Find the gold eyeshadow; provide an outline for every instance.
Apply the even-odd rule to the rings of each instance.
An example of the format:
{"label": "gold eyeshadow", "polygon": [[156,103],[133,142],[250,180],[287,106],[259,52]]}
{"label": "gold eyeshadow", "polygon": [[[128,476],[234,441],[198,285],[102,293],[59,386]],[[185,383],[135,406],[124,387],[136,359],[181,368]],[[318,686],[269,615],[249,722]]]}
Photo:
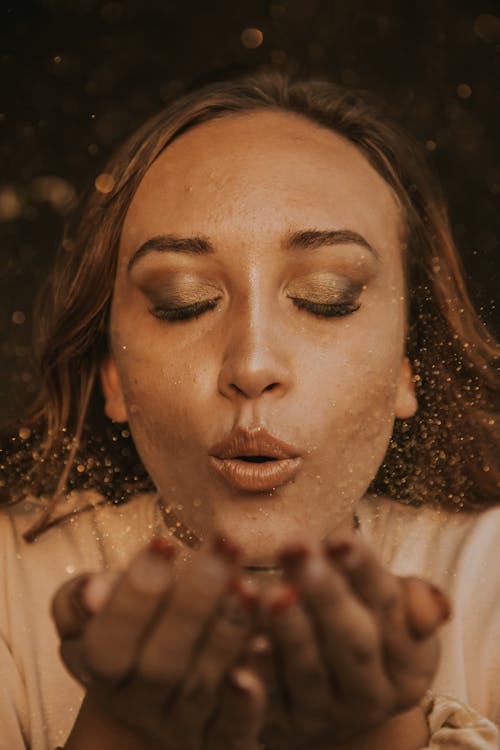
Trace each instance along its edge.
{"label": "gold eyeshadow", "polygon": [[140,284],[140,287],[153,305],[161,305],[175,308],[199,303],[208,300],[212,300],[221,297],[221,291],[219,287],[211,283],[192,276],[184,275],[177,275],[171,279],[158,279],[151,283]]}
{"label": "gold eyeshadow", "polygon": [[306,300],[315,304],[336,304],[351,303],[356,300],[363,288],[364,284],[341,275],[323,271],[308,274],[294,279],[286,285],[286,295],[292,299]]}

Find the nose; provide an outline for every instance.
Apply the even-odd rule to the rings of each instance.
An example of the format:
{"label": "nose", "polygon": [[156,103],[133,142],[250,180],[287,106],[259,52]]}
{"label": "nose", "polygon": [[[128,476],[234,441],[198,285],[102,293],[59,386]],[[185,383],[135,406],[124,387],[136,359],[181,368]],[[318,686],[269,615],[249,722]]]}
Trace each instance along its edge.
{"label": "nose", "polygon": [[233,317],[229,330],[218,381],[219,392],[231,399],[256,399],[269,392],[281,397],[290,389],[292,382],[291,364],[286,352],[285,339],[279,332],[275,320],[270,316],[261,315],[252,320],[242,315],[239,320]]}

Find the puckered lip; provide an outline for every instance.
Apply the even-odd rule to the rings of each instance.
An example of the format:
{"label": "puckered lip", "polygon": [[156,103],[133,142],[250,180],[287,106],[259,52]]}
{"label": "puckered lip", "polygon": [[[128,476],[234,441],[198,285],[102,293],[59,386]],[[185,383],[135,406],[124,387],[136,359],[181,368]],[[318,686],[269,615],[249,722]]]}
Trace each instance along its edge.
{"label": "puckered lip", "polygon": [[225,438],[213,445],[209,452],[211,456],[220,459],[259,458],[281,460],[299,458],[300,452],[291,445],[275,437],[263,427],[256,427],[249,429],[238,427]]}
{"label": "puckered lip", "polygon": [[223,480],[239,491],[257,493],[273,491],[278,487],[293,480],[302,465],[302,457],[294,447],[272,435],[263,427],[248,429],[238,427],[224,439],[214,445],[210,451],[210,462],[213,468]]}

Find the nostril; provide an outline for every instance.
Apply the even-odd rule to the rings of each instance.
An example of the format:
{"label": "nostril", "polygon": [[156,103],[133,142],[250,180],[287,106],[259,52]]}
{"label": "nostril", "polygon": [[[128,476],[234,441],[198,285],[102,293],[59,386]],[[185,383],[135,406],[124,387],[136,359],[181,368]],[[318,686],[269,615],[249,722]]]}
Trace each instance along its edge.
{"label": "nostril", "polygon": [[277,381],[266,386],[263,390],[264,391],[270,391],[275,389],[279,384],[278,385]]}

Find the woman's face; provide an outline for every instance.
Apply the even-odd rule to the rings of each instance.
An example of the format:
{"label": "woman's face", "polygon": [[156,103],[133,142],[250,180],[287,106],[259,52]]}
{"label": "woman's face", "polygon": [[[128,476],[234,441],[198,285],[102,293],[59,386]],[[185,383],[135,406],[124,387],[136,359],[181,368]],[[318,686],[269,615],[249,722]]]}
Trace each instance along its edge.
{"label": "woman's face", "polygon": [[215,529],[242,544],[248,565],[265,565],[283,543],[307,536],[318,540],[332,531],[351,524],[354,508],[375,475],[386,450],[395,416],[408,417],[416,410],[411,375],[404,355],[405,293],[402,262],[400,209],[390,188],[353,145],[341,137],[296,115],[264,111],[216,119],[188,131],[169,146],[148,170],[128,210],[123,229],[111,317],[111,358],[102,368],[107,414],[116,421],[128,420],[139,454],[164,500],[193,531],[202,538]]}

